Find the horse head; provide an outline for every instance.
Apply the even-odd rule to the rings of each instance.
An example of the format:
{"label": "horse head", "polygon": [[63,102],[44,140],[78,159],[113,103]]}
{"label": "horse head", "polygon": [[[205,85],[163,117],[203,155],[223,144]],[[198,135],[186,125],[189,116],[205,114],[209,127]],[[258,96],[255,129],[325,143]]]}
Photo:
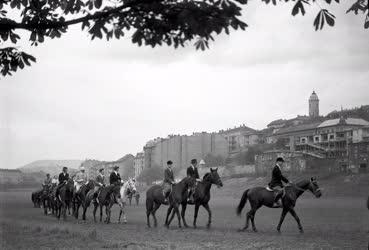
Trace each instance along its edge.
{"label": "horse head", "polygon": [[208,181],[212,184],[215,184],[219,188],[223,186],[223,184],[219,175],[217,171],[219,169],[217,168],[214,169],[210,168],[210,173],[205,174],[205,176],[203,178],[204,181]]}
{"label": "horse head", "polygon": [[322,193],[320,187],[318,185],[317,181],[315,177],[311,177],[308,187],[309,191],[310,191],[318,198],[322,196]]}
{"label": "horse head", "polygon": [[136,187],[136,183],[133,179],[129,179],[128,181],[127,188],[127,192],[131,194],[135,194],[137,191]]}

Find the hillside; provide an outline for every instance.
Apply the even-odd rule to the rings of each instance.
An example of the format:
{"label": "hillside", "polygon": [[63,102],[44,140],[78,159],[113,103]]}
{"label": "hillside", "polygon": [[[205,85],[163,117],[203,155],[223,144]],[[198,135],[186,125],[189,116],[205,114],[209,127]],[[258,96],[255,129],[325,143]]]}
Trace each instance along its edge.
{"label": "hillside", "polygon": [[25,173],[38,172],[43,171],[41,172],[49,173],[53,175],[60,173],[62,166],[65,166],[71,169],[78,169],[78,168],[82,162],[82,160],[38,160],[23,166],[19,168],[21,171]]}

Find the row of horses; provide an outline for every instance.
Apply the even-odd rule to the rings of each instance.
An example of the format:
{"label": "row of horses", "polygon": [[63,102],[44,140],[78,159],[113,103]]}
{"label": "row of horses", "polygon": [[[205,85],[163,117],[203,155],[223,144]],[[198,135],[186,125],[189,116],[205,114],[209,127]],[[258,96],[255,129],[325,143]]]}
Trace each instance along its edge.
{"label": "row of horses", "polygon": [[[66,211],[72,208],[75,218],[78,218],[78,211],[81,206],[83,210],[82,219],[86,221],[86,212],[91,203],[94,205],[93,214],[96,223],[96,211],[100,207],[100,222],[102,221],[103,207],[105,207],[106,213],[105,223],[110,223],[111,213],[111,209],[114,204],[118,204],[120,208],[118,222],[120,223],[123,214],[123,222],[127,221],[124,209],[125,205],[137,192],[134,181],[127,181],[122,184],[103,187],[95,200],[93,189],[94,185],[93,181],[89,181],[87,184],[82,186],[80,192],[74,194],[74,189],[73,180],[70,179],[65,185],[61,187],[57,195],[54,193],[43,189],[41,194],[32,193],[32,199],[35,204],[42,203],[46,214],[49,208],[60,219],[61,213],[66,219]],[[150,217],[154,218],[154,228],[158,225],[156,215],[156,211],[163,205],[168,205],[165,221],[164,224],[168,228],[176,215],[178,222],[178,227],[188,227],[185,214],[188,205],[194,205],[194,210],[193,227],[197,228],[197,219],[199,208],[202,207],[207,211],[208,215],[207,227],[210,228],[212,221],[212,213],[209,203],[211,198],[210,191],[213,184],[220,188],[224,185],[216,169],[211,168],[209,172],[205,174],[201,182],[197,182],[193,178],[187,177],[183,178],[180,182],[172,186],[172,190],[168,198],[168,202],[165,201],[162,185],[154,185],[147,190],[146,195],[146,208],[147,226],[151,227]],[[277,228],[278,232],[288,212],[295,218],[300,232],[304,232],[299,218],[294,209],[297,200],[304,192],[308,190],[318,198],[322,195],[322,193],[315,178],[311,178],[287,185],[284,189],[282,200],[282,211]],[[240,215],[248,200],[250,204],[250,210],[247,212],[245,226],[239,231],[244,231],[248,228],[251,220],[252,229],[256,232],[255,219],[256,211],[263,206],[274,208],[274,193],[263,187],[254,187],[244,191],[236,210],[236,214]],[[194,186],[194,203],[188,203],[189,190]],[[368,199],[368,209],[369,207],[369,197]]]}
{"label": "row of horses", "polygon": [[94,196],[95,192],[94,188],[95,184],[95,180],[89,180],[86,184],[82,185],[79,191],[75,192],[74,184],[75,184],[71,177],[66,183],[59,188],[58,192],[56,192],[57,186],[55,185],[51,187],[47,186],[43,186],[43,189],[32,193],[31,198],[35,207],[43,207],[45,215],[46,214],[50,213],[55,215],[59,220],[62,215],[65,221],[67,214],[67,210],[70,215],[70,209],[72,209],[72,213],[77,220],[79,216],[79,209],[82,208],[82,219],[86,221],[86,213],[88,208],[92,203],[94,207],[93,210],[94,221],[96,222],[96,213],[98,208],[100,208],[100,221],[102,221],[103,213],[103,209],[105,206],[106,218],[105,223],[110,223],[111,213],[111,209],[114,204],[118,204],[120,208],[119,223],[123,214],[123,222],[127,222],[125,211],[125,206],[129,200],[130,205],[132,197],[136,197],[136,203],[138,206],[139,196],[134,181],[130,180],[117,184],[102,187],[95,198]]}

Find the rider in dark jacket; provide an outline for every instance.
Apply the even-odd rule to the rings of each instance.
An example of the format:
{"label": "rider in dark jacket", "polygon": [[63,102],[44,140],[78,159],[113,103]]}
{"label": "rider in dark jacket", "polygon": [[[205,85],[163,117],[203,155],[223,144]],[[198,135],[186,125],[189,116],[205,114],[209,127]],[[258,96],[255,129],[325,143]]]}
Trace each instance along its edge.
{"label": "rider in dark jacket", "polygon": [[110,185],[116,185],[121,183],[121,178],[119,172],[118,174],[119,166],[114,166],[113,170],[115,170],[110,174],[109,183],[110,181]]}
{"label": "rider in dark jacket", "polygon": [[195,185],[191,188],[189,190],[189,195],[188,202],[189,204],[193,204],[194,202],[194,194],[196,189],[197,181],[200,181],[200,179],[197,166],[197,161],[196,159],[192,159],[191,161],[191,165],[187,168],[187,177],[190,177],[196,180]]}
{"label": "rider in dark jacket", "polygon": [[289,183],[289,181],[282,173],[281,169],[283,165],[284,161],[285,160],[281,157],[278,157],[276,161],[276,165],[274,167],[272,171],[272,178],[269,184],[268,184],[270,189],[276,190],[276,195],[274,200],[275,206],[280,206],[279,200],[281,197],[283,193],[283,186],[284,188],[283,182],[288,183]]}
{"label": "rider in dark jacket", "polygon": [[164,202],[167,203],[168,201],[168,197],[172,190],[172,185],[175,184],[174,176],[173,172],[172,167],[173,162],[169,160],[168,162],[167,160],[167,167],[164,172],[163,190],[163,194],[165,199]]}

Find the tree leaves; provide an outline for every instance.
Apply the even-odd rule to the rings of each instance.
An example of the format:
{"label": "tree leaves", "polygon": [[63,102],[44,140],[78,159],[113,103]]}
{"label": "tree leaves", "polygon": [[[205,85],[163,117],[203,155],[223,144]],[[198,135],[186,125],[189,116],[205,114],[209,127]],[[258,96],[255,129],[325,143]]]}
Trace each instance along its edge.
{"label": "tree leaves", "polygon": [[0,50],[0,73],[4,76],[8,75],[12,75],[12,72],[17,72],[18,68],[22,69],[26,66],[24,65],[30,66],[32,61],[33,62],[37,62],[36,61],[35,57],[24,52],[20,51],[13,47],[9,47],[1,49]]}
{"label": "tree leaves", "polygon": [[335,22],[335,16],[328,11],[329,10],[323,9],[318,13],[318,14],[315,19],[313,25],[315,26],[315,30],[322,29],[325,23],[325,22],[330,26],[334,26]]}
{"label": "tree leaves", "polygon": [[306,12],[305,11],[304,7],[303,2],[307,4],[308,4],[310,3],[304,0],[298,0],[294,6],[292,10],[292,15],[294,16],[298,14],[298,13],[302,13],[300,14],[305,15]]}

